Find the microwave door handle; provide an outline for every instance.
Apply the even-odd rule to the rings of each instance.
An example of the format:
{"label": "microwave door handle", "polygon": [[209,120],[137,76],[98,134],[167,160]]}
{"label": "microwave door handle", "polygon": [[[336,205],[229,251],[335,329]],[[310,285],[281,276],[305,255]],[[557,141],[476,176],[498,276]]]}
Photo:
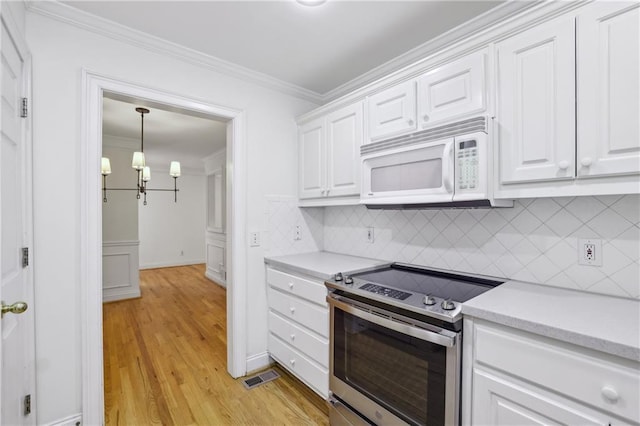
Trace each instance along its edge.
{"label": "microwave door handle", "polygon": [[339,301],[334,298],[328,297],[327,299],[331,305],[345,312],[373,323],[400,333],[407,335],[435,344],[446,347],[454,347],[456,343],[456,336],[449,336],[426,330],[388,319],[360,309],[346,303]]}
{"label": "microwave door handle", "polygon": [[449,194],[453,194],[453,187],[452,176],[454,169],[452,162],[452,153],[455,141],[451,140],[445,144],[443,155],[443,163],[442,167],[443,179],[443,184],[444,188]]}

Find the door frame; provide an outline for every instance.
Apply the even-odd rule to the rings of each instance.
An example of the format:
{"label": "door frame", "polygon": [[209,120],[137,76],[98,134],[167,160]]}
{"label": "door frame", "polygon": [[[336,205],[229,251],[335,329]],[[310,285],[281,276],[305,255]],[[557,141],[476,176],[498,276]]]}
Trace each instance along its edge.
{"label": "door frame", "polygon": [[123,81],[83,69],[82,76],[81,144],[79,161],[81,190],[80,199],[80,260],[82,351],[82,415],[84,424],[104,424],[104,398],[102,317],[102,198],[99,189],[101,184],[100,161],[102,150],[102,100],[104,91],[140,99],[229,120],[227,130],[227,230],[228,236],[226,249],[230,259],[227,290],[227,372],[235,378],[246,375],[246,324],[247,256],[246,237],[247,149],[245,112],[176,94]]}

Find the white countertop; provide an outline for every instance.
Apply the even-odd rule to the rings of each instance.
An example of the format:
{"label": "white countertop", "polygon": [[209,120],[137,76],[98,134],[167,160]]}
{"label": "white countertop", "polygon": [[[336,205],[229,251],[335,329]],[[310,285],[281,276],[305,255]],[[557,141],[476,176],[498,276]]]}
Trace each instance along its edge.
{"label": "white countertop", "polygon": [[547,286],[511,281],[482,294],[463,304],[462,309],[463,314],[501,324],[636,361],[640,361],[640,301]]}
{"label": "white countertop", "polygon": [[271,257],[265,257],[265,263],[272,266],[277,267],[304,274],[321,279],[330,279],[335,273],[340,272],[347,274],[353,274],[372,267],[389,264],[390,262],[322,251],[308,253]]}

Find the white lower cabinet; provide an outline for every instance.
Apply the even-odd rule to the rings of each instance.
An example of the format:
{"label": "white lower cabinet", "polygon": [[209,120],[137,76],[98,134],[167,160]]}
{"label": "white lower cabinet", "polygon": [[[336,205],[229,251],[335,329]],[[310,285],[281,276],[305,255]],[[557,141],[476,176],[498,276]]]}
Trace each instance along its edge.
{"label": "white lower cabinet", "polygon": [[325,399],[328,397],[328,385],[329,347],[328,343],[329,327],[328,306],[325,299],[327,293],[324,284],[321,280],[301,276],[267,267],[267,275],[269,315],[268,314],[269,329],[268,349],[271,357]]}
{"label": "white lower cabinet", "polygon": [[635,362],[489,322],[467,318],[464,325],[466,338],[465,345],[466,354],[463,367],[463,423],[483,425],[529,425],[546,424],[615,425],[640,423],[640,364]]}

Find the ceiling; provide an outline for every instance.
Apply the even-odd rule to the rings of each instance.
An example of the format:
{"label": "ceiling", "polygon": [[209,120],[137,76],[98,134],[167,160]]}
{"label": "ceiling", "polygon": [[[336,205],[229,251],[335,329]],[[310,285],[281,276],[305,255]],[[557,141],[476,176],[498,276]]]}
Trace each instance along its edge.
{"label": "ceiling", "polygon": [[144,106],[151,111],[144,116],[144,150],[147,163],[151,166],[163,166],[168,170],[169,162],[173,160],[180,161],[185,172],[202,172],[204,168],[202,159],[226,147],[226,122],[192,115],[185,111],[173,111],[166,107],[132,99],[106,94],[103,100],[103,140],[105,144],[135,150],[140,149],[141,123],[141,114],[135,111],[136,107]]}
{"label": "ceiling", "polygon": [[[321,98],[331,91],[335,92],[369,72],[416,48],[459,25],[499,5],[504,1],[475,1],[329,0],[322,5],[313,7],[304,6],[293,0],[233,1],[202,0],[198,1],[137,0],[119,1],[71,1],[62,1],[66,5],[175,44],[236,65],[316,95]],[[158,105],[148,106],[152,112],[145,117],[145,149],[149,162],[179,160],[187,168],[202,169],[202,158],[225,147],[226,124],[213,120],[191,116],[188,112],[172,111]],[[103,133],[118,138],[120,144],[139,144],[140,131],[140,116],[134,108],[145,104],[139,100],[112,97],[104,101]],[[369,78],[377,78],[375,72]]]}
{"label": "ceiling", "polygon": [[371,1],[330,0],[319,6],[304,6],[293,0],[231,1],[95,1],[73,1],[62,1],[70,6],[168,41],[269,76],[294,86],[322,95],[407,52],[502,3],[503,1],[474,0],[470,1],[383,0]]}

